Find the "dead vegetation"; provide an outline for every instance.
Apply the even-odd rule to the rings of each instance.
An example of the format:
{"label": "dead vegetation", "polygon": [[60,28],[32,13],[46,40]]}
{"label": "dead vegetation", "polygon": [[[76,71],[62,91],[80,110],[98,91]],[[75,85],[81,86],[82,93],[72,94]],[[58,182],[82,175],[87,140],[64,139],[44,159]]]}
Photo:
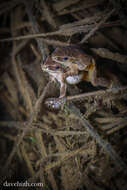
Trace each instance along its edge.
{"label": "dead vegetation", "polygon": [[[0,42],[1,56],[0,71],[0,103],[1,107],[0,122],[1,131],[0,134],[0,150],[1,154],[0,163],[0,179],[2,190],[4,182],[26,182],[42,183],[44,187],[37,187],[34,189],[73,190],[114,190],[127,189],[126,176],[127,167],[126,160],[127,151],[126,150],[127,142],[126,138],[127,116],[127,55],[126,18],[127,14],[126,5],[126,1],[94,0],[66,0],[34,1],[13,0],[11,1],[3,1],[0,6]],[[122,86],[111,89],[105,89],[98,87],[94,87],[88,83],[84,82],[74,87],[68,85],[68,91],[67,102],[60,111],[52,111],[47,109],[44,103],[46,98],[58,97],[58,85],[51,82],[48,75],[42,72],[40,64],[44,62],[47,55],[51,53],[56,46],[66,46],[70,44],[78,45],[87,52],[92,54],[96,59],[98,64],[101,64],[103,71],[105,65],[109,66],[121,81]]]}

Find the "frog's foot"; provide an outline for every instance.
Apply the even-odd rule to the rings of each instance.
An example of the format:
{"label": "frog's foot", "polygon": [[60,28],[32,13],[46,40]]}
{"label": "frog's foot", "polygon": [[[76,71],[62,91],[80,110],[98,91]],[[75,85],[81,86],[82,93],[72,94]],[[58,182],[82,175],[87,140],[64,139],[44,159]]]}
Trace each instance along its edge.
{"label": "frog's foot", "polygon": [[45,102],[46,107],[51,110],[56,111],[58,111],[63,108],[65,103],[66,103],[66,97],[62,97],[64,98],[48,98]]}

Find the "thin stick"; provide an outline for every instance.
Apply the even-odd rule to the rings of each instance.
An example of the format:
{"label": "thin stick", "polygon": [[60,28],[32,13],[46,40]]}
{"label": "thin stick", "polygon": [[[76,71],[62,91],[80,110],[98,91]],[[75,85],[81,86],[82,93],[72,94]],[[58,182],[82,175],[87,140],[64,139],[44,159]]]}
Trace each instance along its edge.
{"label": "thin stick", "polygon": [[[41,123],[36,123],[38,124],[32,124],[32,126],[26,131],[36,131],[41,132],[52,135],[53,136],[62,136],[60,137],[69,136],[77,136],[86,135],[86,132],[82,131],[71,131],[63,130],[65,131],[59,130],[61,131],[50,129],[48,130],[44,128],[42,128],[42,125]],[[27,122],[13,121],[0,121],[0,127],[14,128],[20,130],[26,130],[26,127],[25,127],[27,124]],[[36,125],[41,127],[41,128],[36,127]]]}
{"label": "thin stick", "polygon": [[79,109],[72,104],[71,104],[66,108],[70,109],[68,110],[76,116],[74,117],[77,117],[82,124],[89,133],[103,149],[110,157],[110,158],[115,161],[114,162],[116,165],[118,169],[125,171],[127,171],[127,166],[124,162],[118,155],[111,145],[111,144],[107,142],[108,141],[102,139],[97,132],[89,122],[84,118]]}
{"label": "thin stick", "polygon": [[95,34],[95,33],[102,25],[103,24],[104,24],[107,19],[115,12],[115,9],[114,9],[108,13],[96,26],[96,27],[92,29],[94,30],[92,30],[86,35],[85,36],[81,41],[80,44],[81,44],[88,40],[91,36]]}
{"label": "thin stick", "polygon": [[46,19],[50,25],[54,28],[58,27],[57,26],[56,23],[55,18],[52,18],[56,15],[53,15],[53,13],[50,9],[46,1],[45,0],[41,0],[40,3],[40,4],[43,8],[43,16],[45,17],[45,21]]}
{"label": "thin stick", "polygon": [[15,0],[4,4],[3,3],[3,8],[1,5],[0,10],[0,15],[1,15],[10,10],[11,9],[12,9],[16,6],[22,2],[19,0]]}
{"label": "thin stick", "polygon": [[[30,21],[32,24],[32,28],[33,26],[34,33],[39,33],[39,31],[37,23],[32,13],[32,3],[28,2],[29,1],[24,1],[25,7],[26,5],[26,10]],[[43,61],[43,63],[46,58],[45,44],[44,43],[42,40],[37,39],[37,43],[40,50],[42,54],[43,58],[42,57]]]}
{"label": "thin stick", "polygon": [[100,96],[104,96],[102,95],[113,93],[111,94],[116,94],[121,91],[127,90],[127,86],[123,86],[123,87],[116,88],[112,88],[104,90],[100,90],[92,92],[84,93],[78,95],[70,96],[67,97],[67,101],[75,101],[81,99],[88,98],[89,97]]}
{"label": "thin stick", "polygon": [[125,64],[127,64],[127,56],[126,55],[122,55],[117,52],[112,52],[109,50],[105,48],[101,48],[95,49],[97,48],[92,48],[91,50],[100,56],[104,58],[110,59],[117,62]]}
{"label": "thin stick", "polygon": [[31,126],[33,122],[33,121],[39,112],[40,110],[41,104],[44,98],[47,91],[48,90],[51,83],[50,81],[45,88],[43,92],[39,98],[36,102],[34,106],[33,111],[30,115],[28,122],[26,122],[26,130],[23,131],[19,139],[19,136],[18,139],[18,143],[17,141],[6,163],[3,169],[3,172],[6,172],[8,167],[10,164],[12,160],[15,153],[16,153],[17,149],[22,141],[24,137],[25,136],[27,131],[28,131]]}

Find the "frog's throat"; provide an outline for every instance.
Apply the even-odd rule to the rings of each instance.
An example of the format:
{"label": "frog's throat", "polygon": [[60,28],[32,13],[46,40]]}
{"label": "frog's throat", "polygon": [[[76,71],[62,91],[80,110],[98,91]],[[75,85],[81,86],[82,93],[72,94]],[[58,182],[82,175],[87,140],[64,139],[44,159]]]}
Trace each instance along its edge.
{"label": "frog's throat", "polygon": [[73,85],[77,84],[82,81],[82,80],[84,76],[84,75],[85,74],[81,73],[77,75],[69,76],[66,78],[66,82],[71,85]]}

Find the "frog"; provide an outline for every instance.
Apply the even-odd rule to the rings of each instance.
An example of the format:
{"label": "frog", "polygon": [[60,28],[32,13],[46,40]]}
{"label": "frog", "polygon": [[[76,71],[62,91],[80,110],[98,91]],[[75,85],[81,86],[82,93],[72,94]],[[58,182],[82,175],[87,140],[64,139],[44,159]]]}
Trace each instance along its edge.
{"label": "frog", "polygon": [[85,81],[89,82],[94,86],[100,86],[108,88],[117,87],[112,85],[114,80],[118,86],[118,81],[116,77],[111,73],[108,70],[107,78],[103,77],[98,77],[96,63],[95,59],[91,56],[85,53],[80,49],[75,47],[68,46],[66,47],[57,47],[53,53],[47,57],[45,63],[41,65],[42,70],[46,72],[50,75],[51,80],[56,81],[54,82],[58,81],[60,85],[60,93],[59,98],[61,98],[66,97],[67,85],[67,84],[71,85],[75,85],[83,81]]}
{"label": "frog", "polygon": [[67,84],[73,85],[78,84],[81,80],[82,82],[83,74],[84,73],[77,74],[76,76],[76,74],[72,76],[68,75],[65,75],[66,72],[68,72],[68,68],[62,67],[63,66],[59,63],[52,60],[51,56],[48,56],[46,59],[44,64],[41,64],[41,68],[43,71],[48,73],[52,81],[56,82],[57,81],[59,82],[60,86],[60,93],[59,98],[63,98],[67,96],[66,95]]}
{"label": "frog", "polygon": [[71,77],[76,75],[76,76],[80,75],[80,83],[81,81],[85,81],[89,82],[94,86],[100,86],[110,88],[112,85],[112,81],[113,80],[102,77],[98,77],[97,74],[97,68],[95,59],[90,55],[89,55],[79,48],[71,46],[66,46],[68,47],[57,47],[53,53],[51,55],[52,60],[57,63],[58,63],[64,67],[64,68],[68,68],[68,71],[64,74],[63,78],[67,78],[68,76],[72,76]]}

